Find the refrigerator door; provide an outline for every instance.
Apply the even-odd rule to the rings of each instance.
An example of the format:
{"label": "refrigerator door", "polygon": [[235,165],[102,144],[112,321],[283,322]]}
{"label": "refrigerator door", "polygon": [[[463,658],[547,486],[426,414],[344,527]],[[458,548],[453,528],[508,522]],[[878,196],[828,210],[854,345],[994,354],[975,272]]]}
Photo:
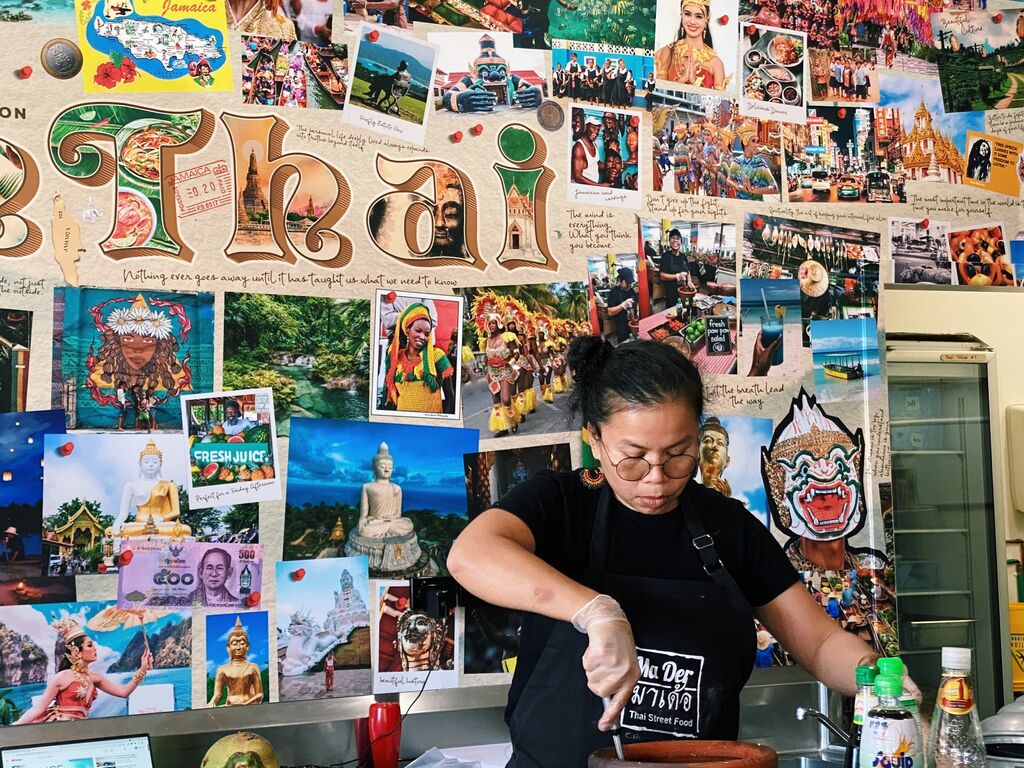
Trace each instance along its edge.
{"label": "refrigerator door", "polygon": [[990,409],[993,354],[982,349],[899,342],[889,342],[887,353],[895,540],[895,579],[901,652],[911,675],[925,693],[924,711],[929,711],[941,676],[940,657],[942,646],[960,646],[973,648],[980,717],[992,715],[1005,702],[1006,604],[1003,549],[1002,494],[992,470],[1002,463],[995,461]]}

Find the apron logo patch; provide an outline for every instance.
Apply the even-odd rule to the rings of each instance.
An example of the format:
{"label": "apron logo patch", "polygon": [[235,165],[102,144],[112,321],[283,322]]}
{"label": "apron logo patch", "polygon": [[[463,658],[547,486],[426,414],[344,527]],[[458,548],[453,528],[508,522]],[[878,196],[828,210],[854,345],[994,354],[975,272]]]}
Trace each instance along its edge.
{"label": "apron logo patch", "polygon": [[698,734],[701,681],[704,657],[643,648],[637,648],[641,677],[634,689],[629,703],[623,712],[621,726],[628,729],[668,734],[683,738],[696,738]]}

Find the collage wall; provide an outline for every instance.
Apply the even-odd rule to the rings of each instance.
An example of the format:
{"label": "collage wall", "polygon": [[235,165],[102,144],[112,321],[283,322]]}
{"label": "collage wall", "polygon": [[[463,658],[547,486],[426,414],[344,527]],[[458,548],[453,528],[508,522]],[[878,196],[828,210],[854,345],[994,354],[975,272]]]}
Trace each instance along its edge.
{"label": "collage wall", "polygon": [[[596,334],[616,345],[646,338],[671,345],[699,367],[709,399],[699,438],[699,481],[740,501],[774,535],[827,615],[888,654],[897,650],[884,344],[885,284],[1017,286],[1024,92],[1024,10],[943,6],[942,1],[608,0],[274,0],[180,3],[173,0],[0,0],[0,36],[8,65],[0,75],[0,703],[0,725],[359,695],[507,681],[516,656],[518,614],[473,600],[439,620],[411,607],[408,577],[445,575],[450,544],[469,521],[537,471],[581,469],[594,461],[565,405],[573,382],[565,352],[574,337]],[[758,626],[758,667],[794,663],[764,627]]]}

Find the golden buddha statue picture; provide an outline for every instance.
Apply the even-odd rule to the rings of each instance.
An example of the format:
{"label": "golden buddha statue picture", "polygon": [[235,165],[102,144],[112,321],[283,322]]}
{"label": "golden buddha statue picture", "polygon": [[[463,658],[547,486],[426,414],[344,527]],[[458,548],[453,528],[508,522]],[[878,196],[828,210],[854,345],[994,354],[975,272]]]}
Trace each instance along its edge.
{"label": "golden buddha statue picture", "polygon": [[246,614],[246,625],[242,624],[242,616],[237,614],[207,615],[207,646],[209,650],[207,657],[214,660],[224,656],[219,647],[223,634],[223,626],[233,618],[234,622],[228,631],[225,645],[228,661],[218,665],[211,676],[211,670],[207,669],[208,685],[212,676],[212,695],[207,706],[234,706],[263,703],[266,693],[262,677],[265,671],[260,665],[250,660],[251,643],[249,626],[255,634],[262,633],[262,638],[255,638],[262,651],[253,654],[266,668],[267,628],[267,615],[264,611]]}

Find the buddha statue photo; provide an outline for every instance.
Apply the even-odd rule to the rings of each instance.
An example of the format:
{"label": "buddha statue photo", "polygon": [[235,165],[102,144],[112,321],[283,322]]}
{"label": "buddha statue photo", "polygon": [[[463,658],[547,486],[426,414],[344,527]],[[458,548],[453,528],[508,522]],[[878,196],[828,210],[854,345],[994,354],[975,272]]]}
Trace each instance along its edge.
{"label": "buddha statue photo", "polygon": [[[260,668],[247,659],[250,646],[248,634],[239,617],[236,617],[236,623],[229,633],[226,646],[230,660],[216,669],[213,694],[208,706],[235,706],[262,703],[264,698]],[[226,689],[226,698],[223,704],[218,703]]]}
{"label": "buddha statue photo", "polygon": [[394,460],[386,443],[382,442],[372,460],[373,480],[364,484],[360,490],[359,517],[355,530],[349,537],[345,551],[348,556],[366,555],[369,561],[370,577],[377,578],[396,576],[429,575],[430,564],[420,548],[413,521],[402,515],[402,488],[391,480],[394,470]]}
{"label": "buddha statue photo", "polygon": [[118,513],[113,524],[105,532],[107,537],[120,538],[162,536],[177,540],[183,539],[191,535],[190,527],[180,522],[179,488],[175,483],[162,477],[163,453],[151,438],[139,454],[139,478],[125,484]]}

